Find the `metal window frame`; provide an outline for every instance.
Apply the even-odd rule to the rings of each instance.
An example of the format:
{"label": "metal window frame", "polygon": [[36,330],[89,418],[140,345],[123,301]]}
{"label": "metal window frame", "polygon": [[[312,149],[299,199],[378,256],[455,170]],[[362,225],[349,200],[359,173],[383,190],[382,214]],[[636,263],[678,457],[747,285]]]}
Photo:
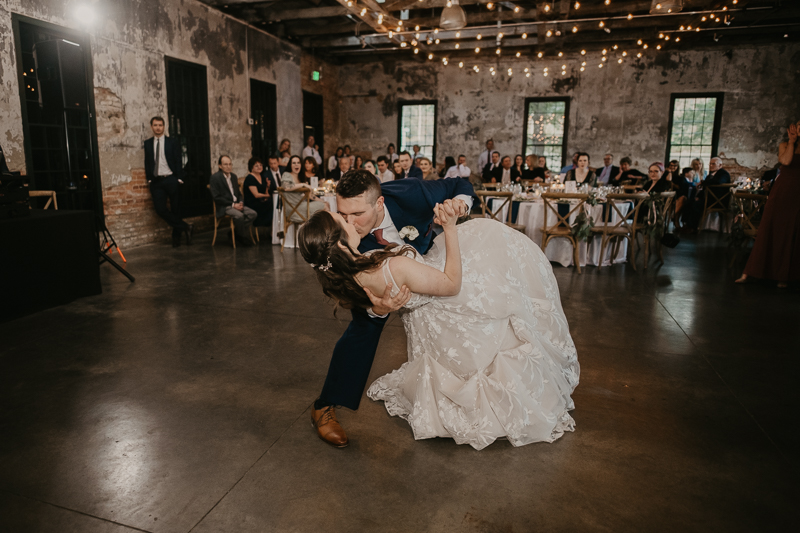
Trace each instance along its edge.
{"label": "metal window frame", "polygon": [[568,155],[568,147],[570,116],[570,103],[571,97],[526,97],[524,101],[524,106],[523,113],[524,117],[523,128],[522,149],[520,153],[525,157],[526,142],[528,131],[527,127],[528,123],[528,112],[530,103],[539,102],[564,102],[565,106],[564,117],[565,117],[564,132],[562,147],[561,161],[557,169],[563,168]]}
{"label": "metal window frame", "polygon": [[672,145],[671,141],[674,122],[674,116],[675,102],[677,99],[700,98],[716,98],[714,122],[712,137],[711,153],[713,158],[718,155],[718,146],[720,134],[723,106],[724,92],[698,92],[694,93],[672,93],[670,98],[669,117],[665,156],[664,160],[668,165]]}
{"label": "metal window frame", "polygon": [[434,105],[434,127],[433,138],[432,161],[432,168],[436,168],[437,137],[438,133],[438,99],[428,99],[424,100],[403,100],[398,102],[397,135],[396,144],[398,154],[401,150],[402,126],[403,108],[407,106],[424,105]]}
{"label": "metal window frame", "polygon": [[103,187],[99,161],[99,146],[97,138],[96,116],[94,94],[93,62],[90,39],[87,33],[14,13],[12,13],[12,26],[14,42],[14,51],[17,64],[17,71],[19,94],[23,127],[23,147],[25,155],[26,174],[29,178],[31,188],[36,189],[35,176],[32,172],[33,166],[33,157],[30,139],[30,133],[24,77],[22,75],[23,62],[21,44],[20,23],[38,27],[44,30],[65,35],[80,45],[84,55],[90,132],[90,139],[92,155],[92,170],[95,176],[95,214],[99,217],[104,218]]}

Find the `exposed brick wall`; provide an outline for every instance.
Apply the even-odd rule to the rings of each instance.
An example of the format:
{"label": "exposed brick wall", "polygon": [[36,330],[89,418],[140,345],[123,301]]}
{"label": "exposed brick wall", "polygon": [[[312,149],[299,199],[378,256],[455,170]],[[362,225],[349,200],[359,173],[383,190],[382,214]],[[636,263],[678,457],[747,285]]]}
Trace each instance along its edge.
{"label": "exposed brick wall", "polygon": [[[116,240],[122,248],[156,242],[171,243],[171,227],[156,214],[143,168],[133,168],[131,172],[131,180],[125,183],[121,183],[104,189],[103,200],[107,226]],[[186,221],[195,224],[195,231],[203,231],[213,228],[213,215],[205,215],[186,219]]]}

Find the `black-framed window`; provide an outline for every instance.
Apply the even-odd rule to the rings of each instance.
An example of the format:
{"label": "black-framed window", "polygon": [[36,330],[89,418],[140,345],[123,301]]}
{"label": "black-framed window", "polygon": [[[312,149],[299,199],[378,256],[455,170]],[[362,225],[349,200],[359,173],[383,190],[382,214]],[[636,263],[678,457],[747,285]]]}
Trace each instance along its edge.
{"label": "black-framed window", "polygon": [[692,159],[699,158],[707,164],[709,159],[717,154],[723,102],[723,93],[696,93],[690,94],[676,93],[671,95],[669,129],[666,154],[666,161],[679,160],[681,168],[691,166]]}
{"label": "black-framed window", "polygon": [[52,190],[56,192],[59,208],[64,209],[89,209],[102,216],[103,210],[102,190],[97,153],[97,139],[92,82],[92,60],[89,40],[86,34],[19,15],[13,14],[12,19],[15,37],[27,173],[32,190]]}
{"label": "black-framed window", "polygon": [[548,166],[561,169],[567,159],[567,146],[569,115],[569,98],[525,98],[525,115],[523,145],[523,155],[546,156]]}
{"label": "black-framed window", "polygon": [[437,100],[426,100],[424,101],[408,101],[399,103],[398,128],[398,152],[407,151],[413,155],[413,145],[420,145],[420,155],[429,158],[435,167],[436,161]]}
{"label": "black-framed window", "polygon": [[169,136],[178,140],[181,146],[184,184],[180,190],[182,195],[183,215],[188,217],[211,213],[212,208],[207,187],[210,179],[211,164],[209,132],[207,77],[205,66],[171,58],[165,56]]}

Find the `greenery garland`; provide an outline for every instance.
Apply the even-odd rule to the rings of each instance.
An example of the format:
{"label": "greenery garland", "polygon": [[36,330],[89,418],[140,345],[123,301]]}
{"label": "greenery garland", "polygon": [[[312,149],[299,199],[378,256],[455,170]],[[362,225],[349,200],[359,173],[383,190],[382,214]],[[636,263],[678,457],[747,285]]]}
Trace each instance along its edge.
{"label": "greenery garland", "polygon": [[[751,222],[758,227],[763,211],[755,203],[748,201],[742,203],[742,208],[739,207],[739,202],[734,200],[730,204],[733,220],[730,233],[728,239],[728,246],[737,250],[743,248],[753,236],[746,235],[743,221],[745,216],[750,217]],[[759,188],[758,189],[745,191],[753,194],[757,194],[766,196],[768,194],[766,190]]]}
{"label": "greenery garland", "polygon": [[[666,228],[665,223],[665,199],[659,192],[651,191],[646,199],[641,202],[640,211],[644,209],[646,214],[643,219],[641,231],[652,240],[659,240],[663,237]],[[654,212],[655,216],[651,216]]]}
{"label": "greenery garland", "polygon": [[[571,227],[571,234],[579,241],[584,241],[588,242],[592,235],[592,229],[595,224],[593,218],[586,214],[585,209],[577,215],[573,224]],[[591,192],[588,197],[585,203],[592,206],[596,206],[598,202],[597,197],[595,192]]]}

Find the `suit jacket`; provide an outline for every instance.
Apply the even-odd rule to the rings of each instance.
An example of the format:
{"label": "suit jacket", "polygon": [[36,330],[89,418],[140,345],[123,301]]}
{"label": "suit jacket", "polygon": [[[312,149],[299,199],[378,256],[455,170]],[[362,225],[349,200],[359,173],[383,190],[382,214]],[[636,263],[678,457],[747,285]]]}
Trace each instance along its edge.
{"label": "suit jacket", "polygon": [[415,178],[420,180],[424,180],[421,169],[415,165],[412,164],[407,173],[404,170],[404,174],[403,178]]}
{"label": "suit jacket", "polygon": [[[481,175],[483,182],[490,182],[493,177],[499,182],[502,176],[502,171],[501,167],[499,163],[492,170],[492,163],[490,162],[483,167]],[[498,169],[501,170],[499,178],[497,173]]]}
{"label": "suit jacket", "polygon": [[216,205],[216,218],[222,218],[225,214],[225,209],[235,203],[243,202],[243,198],[238,185],[238,179],[236,175],[231,173],[234,195],[232,196],[223,172],[219,170],[210,177],[210,191],[213,199]]}
{"label": "suit jacket", "polygon": [[[447,178],[439,180],[427,181],[413,179],[389,181],[381,184],[385,207],[389,212],[393,223],[398,231],[407,226],[414,226],[420,235],[412,241],[405,241],[421,253],[426,253],[431,246],[434,235],[432,229],[434,205],[463,194],[469,196],[474,195],[474,189],[468,181],[460,178]],[[363,253],[370,250],[383,248],[371,233],[361,240],[359,251]]]}
{"label": "suit jacket", "polygon": [[[179,180],[183,180],[181,157],[181,151],[179,143],[170,137],[164,136],[164,150],[166,161],[172,172],[172,175]],[[144,141],[145,161],[145,168],[146,178],[148,182],[152,181],[155,177],[154,136]]]}
{"label": "suit jacket", "polygon": [[[618,166],[612,165],[609,172],[607,184],[610,184],[613,179],[620,173],[620,169]],[[596,169],[595,173],[597,177],[597,182],[599,186],[600,184],[599,180],[602,173],[605,167],[601,167]]]}
{"label": "suit jacket", "polygon": [[703,182],[704,185],[717,185],[731,183],[730,173],[724,169],[720,169],[712,175],[709,174]]}
{"label": "suit jacket", "polygon": [[270,179],[270,185],[268,191],[270,195],[274,193],[280,186],[281,177],[285,171],[285,167],[279,167],[277,179],[274,175],[271,170],[267,167],[263,170],[261,174],[263,179]]}

